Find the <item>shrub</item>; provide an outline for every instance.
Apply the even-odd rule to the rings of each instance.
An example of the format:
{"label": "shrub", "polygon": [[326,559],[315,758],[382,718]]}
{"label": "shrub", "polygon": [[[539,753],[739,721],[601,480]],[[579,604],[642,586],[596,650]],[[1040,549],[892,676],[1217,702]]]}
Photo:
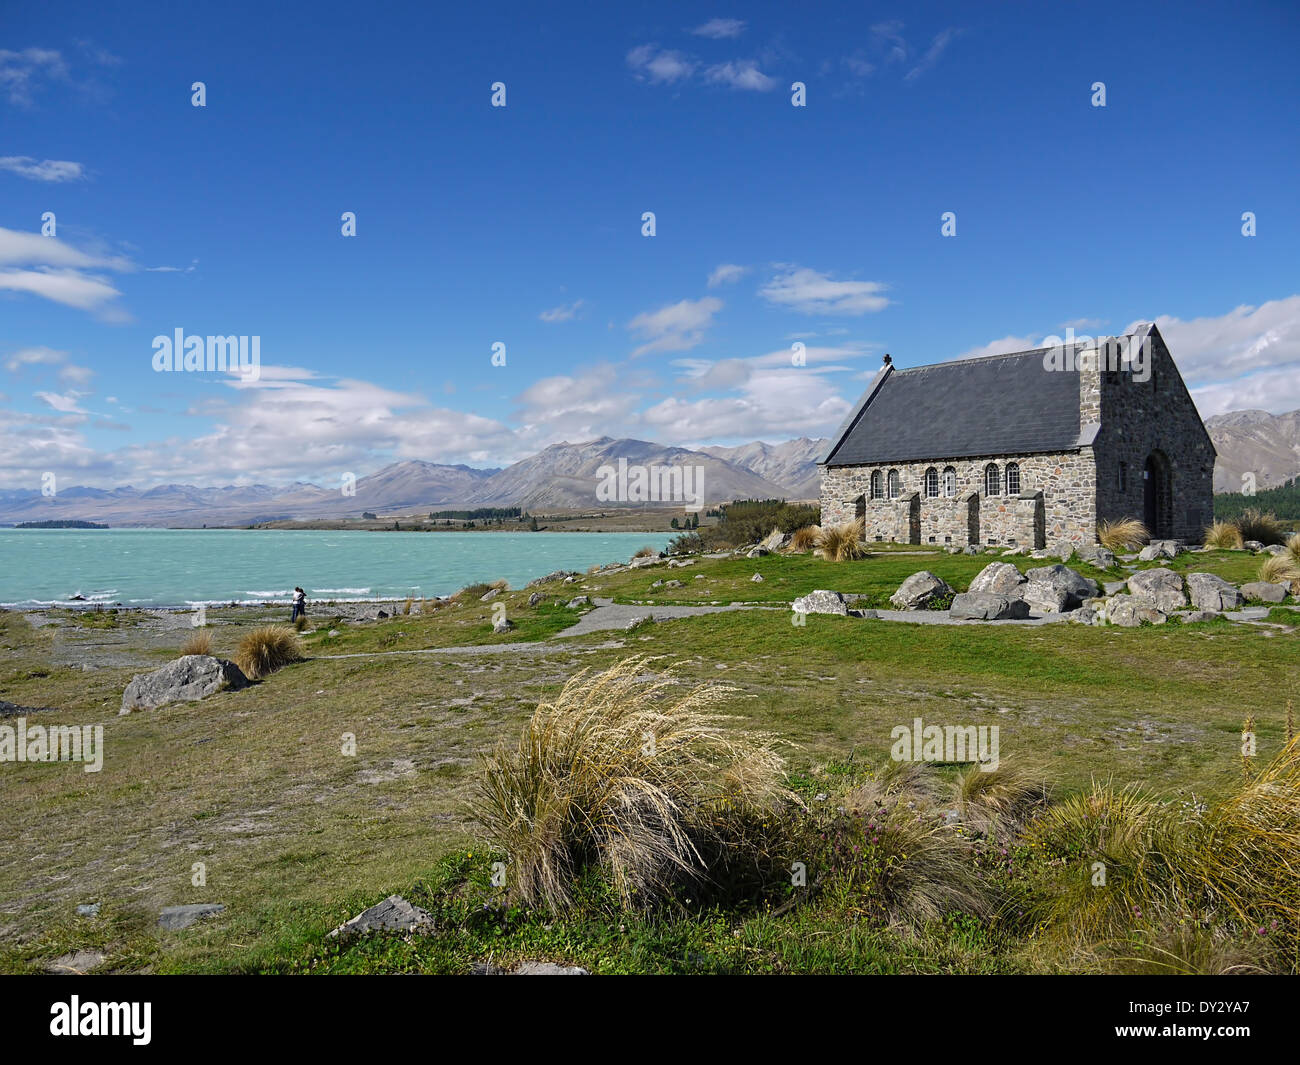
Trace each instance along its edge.
{"label": "shrub", "polygon": [[795,530],[792,535],[790,545],[791,550],[802,552],[811,551],[817,544],[822,531],[818,525],[808,525]]}
{"label": "shrub", "polygon": [[715,709],[733,690],[715,682],[680,690],[670,672],[646,682],[640,676],[656,659],[635,655],[598,674],[584,670],[570,678],[553,701],[540,704],[515,746],[501,745],[487,758],[474,808],[494,844],[511,857],[513,888],[523,902],[561,911],[574,903],[576,881],[592,873],[609,886],[624,906],[650,907],[667,896],[680,880],[702,880],[707,874],[706,854],[721,851],[738,818],[761,816],[782,797],[783,762],[767,734],[744,731]]}
{"label": "shrub", "polygon": [[632,557],[634,558],[657,557],[658,553],[651,547],[647,545],[639,549]]}
{"label": "shrub", "polygon": [[823,528],[817,543],[824,558],[830,561],[842,561],[859,559],[867,557],[868,551],[862,538],[864,533],[864,524],[861,520]]}
{"label": "shrub", "polygon": [[1255,507],[1247,507],[1234,521],[1244,541],[1257,541],[1267,545],[1283,543],[1284,535],[1282,528],[1274,514],[1269,512],[1264,512]]}
{"label": "shrub", "polygon": [[269,625],[257,628],[248,633],[240,640],[234,661],[246,676],[252,679],[259,679],[303,658],[300,644],[295,633],[284,626]]}
{"label": "shrub", "polygon": [[1018,768],[1002,765],[986,772],[977,764],[957,776],[953,784],[953,800],[965,828],[989,837],[1007,840],[1020,832],[1029,819],[1045,805],[1047,798],[1044,784]]}
{"label": "shrub", "polygon": [[1150,535],[1145,525],[1135,518],[1127,517],[1120,519],[1098,522],[1097,537],[1100,544],[1112,552],[1137,550],[1141,546],[1149,541]]}
{"label": "shrub", "polygon": [[702,539],[696,532],[687,532],[674,537],[669,543],[666,550],[668,554],[677,555],[698,553],[704,551],[704,544]]}
{"label": "shrub", "polygon": [[198,630],[191,633],[181,646],[180,651],[181,656],[198,655],[212,655],[212,637],[210,631]]}
{"label": "shrub", "polygon": [[477,582],[463,588],[459,591],[453,594],[453,598],[459,600],[478,599],[492,589],[489,584],[482,582]]}
{"label": "shrub", "polygon": [[1240,530],[1234,522],[1216,520],[1206,528],[1203,538],[1205,546],[1220,549],[1241,550],[1244,545],[1243,538]]}

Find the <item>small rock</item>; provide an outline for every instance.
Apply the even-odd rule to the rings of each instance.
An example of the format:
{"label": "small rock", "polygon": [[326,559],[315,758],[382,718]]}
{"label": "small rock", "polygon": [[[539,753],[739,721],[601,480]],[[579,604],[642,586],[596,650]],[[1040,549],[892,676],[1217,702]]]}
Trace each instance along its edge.
{"label": "small rock", "polygon": [[332,637],[339,635],[339,630],[335,629],[331,629],[327,631],[327,636]]}
{"label": "small rock", "polygon": [[543,593],[539,592],[534,592],[529,596],[528,605],[531,607],[538,605],[545,597]]}
{"label": "small rock", "polygon": [[583,595],[572,598],[567,605],[570,608],[575,608],[588,605],[590,604],[590,597]]}
{"label": "small rock", "polygon": [[430,930],[434,923],[431,914],[419,907],[413,905],[399,895],[392,895],[331,931],[329,937],[345,939],[351,936],[381,931],[422,932]]}
{"label": "small rock", "polygon": [[794,612],[806,614],[812,613],[821,614],[847,615],[847,605],[844,596],[838,592],[827,590],[815,590],[807,595],[797,599],[791,604]]}
{"label": "small rock", "polygon": [[1217,575],[1203,572],[1195,572],[1187,575],[1187,584],[1192,605],[1199,610],[1225,611],[1235,609],[1243,605],[1244,597],[1236,587]]}
{"label": "small rock", "polygon": [[1263,551],[1265,549],[1265,545],[1261,542],[1257,540],[1248,540],[1243,542],[1243,547],[1247,550],[1256,553]]}
{"label": "small rock", "polygon": [[932,600],[953,594],[946,582],[929,571],[920,571],[909,576],[890,598],[890,602],[899,609],[908,610],[924,609]]}
{"label": "small rock", "polygon": [[89,904],[81,904],[76,907],[76,912],[79,916],[88,917],[93,917],[98,916],[101,908],[101,903],[97,902]]}
{"label": "small rock", "polygon": [[763,575],[756,573],[750,578],[751,582],[758,583],[764,581]]}
{"label": "small rock", "polygon": [[1212,620],[1221,616],[1220,612],[1210,611],[1196,610],[1198,611],[1184,611],[1177,614],[1183,624],[1190,624]]}
{"label": "small rock", "polygon": [[480,597],[480,602],[488,602],[497,597],[500,593],[500,589],[496,588],[492,588]]}
{"label": "small rock", "polygon": [[390,617],[389,613],[383,610],[379,610],[375,616],[375,620],[382,620],[387,619]]}
{"label": "small rock", "polygon": [[82,950],[65,954],[53,960],[46,965],[46,971],[53,974],[62,974],[66,975],[83,974],[89,972],[103,964],[106,956],[96,951]]}
{"label": "small rock", "polygon": [[495,620],[493,624],[493,634],[505,634],[515,628],[514,623],[504,616]]}
{"label": "small rock", "polygon": [[515,969],[514,975],[590,975],[589,971],[583,968],[575,966],[564,966],[549,962],[525,961]]}
{"label": "small rock", "polygon": [[180,930],[188,927],[198,921],[223,912],[226,907],[222,904],[190,904],[163,908],[160,913],[159,926],[168,930]]}

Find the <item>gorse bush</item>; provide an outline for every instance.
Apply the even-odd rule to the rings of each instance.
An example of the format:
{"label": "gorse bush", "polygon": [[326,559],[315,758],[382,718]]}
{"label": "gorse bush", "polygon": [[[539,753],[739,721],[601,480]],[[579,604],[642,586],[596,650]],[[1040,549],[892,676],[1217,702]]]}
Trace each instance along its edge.
{"label": "gorse bush", "polygon": [[1112,552],[1136,550],[1149,541],[1150,535],[1144,523],[1135,518],[1128,517],[1119,519],[1099,522],[1097,529],[1098,542]]}
{"label": "gorse bush", "polygon": [[638,655],[596,674],[587,669],[573,676],[553,700],[541,703],[514,746],[502,745],[487,759],[473,806],[494,845],[510,857],[510,883],[520,902],[557,911],[572,906],[579,881],[594,874],[625,907],[651,907],[669,897],[677,884],[707,879],[710,855],[720,854],[739,827],[768,818],[786,794],[782,784],[784,764],[768,734],[746,731],[717,709],[734,695],[732,689],[719,684],[679,685],[670,672],[651,679],[642,676],[658,660]]}
{"label": "gorse bush", "polygon": [[248,633],[240,640],[234,660],[244,674],[251,679],[259,679],[303,658],[301,645],[295,632],[283,626],[269,625],[257,628]]}

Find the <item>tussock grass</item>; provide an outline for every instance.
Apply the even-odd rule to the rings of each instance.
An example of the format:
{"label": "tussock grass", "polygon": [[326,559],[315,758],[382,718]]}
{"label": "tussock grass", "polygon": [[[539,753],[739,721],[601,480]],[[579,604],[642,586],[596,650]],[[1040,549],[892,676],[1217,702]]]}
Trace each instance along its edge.
{"label": "tussock grass", "polygon": [[244,674],[251,679],[260,679],[294,662],[301,661],[303,654],[297,635],[285,626],[267,625],[252,630],[240,640],[234,660]]}
{"label": "tussock grass", "polygon": [[658,552],[648,545],[639,549],[632,557],[634,559],[648,557],[657,557]]}
{"label": "tussock grass", "polygon": [[1300,565],[1287,553],[1267,556],[1262,562],[1258,571],[1258,580],[1275,583],[1289,583],[1300,579]]}
{"label": "tussock grass", "polygon": [[1000,764],[998,768],[985,772],[976,764],[960,774],[953,783],[953,801],[965,827],[988,837],[1005,840],[1017,835],[1032,817],[1046,805],[1048,798],[1044,782],[1018,767]]}
{"label": "tussock grass", "polygon": [[822,533],[820,526],[814,525],[807,525],[796,530],[791,534],[790,550],[800,552],[808,552],[818,545],[819,539]]}
{"label": "tussock grass", "polygon": [[825,560],[837,562],[860,559],[868,556],[868,549],[863,541],[864,525],[861,520],[831,526],[823,527],[816,542]]}
{"label": "tussock grass", "polygon": [[676,883],[706,878],[706,854],[721,851],[738,821],[764,817],[784,795],[784,764],[769,734],[743,730],[717,709],[733,696],[733,689],[715,682],[680,687],[670,672],[645,679],[656,658],[634,655],[599,673],[586,669],[572,676],[553,700],[540,704],[515,745],[501,745],[487,758],[473,807],[494,845],[508,855],[510,886],[522,902],[560,912],[574,904],[577,879],[593,872],[626,907],[648,908],[668,897]]}
{"label": "tussock grass", "polygon": [[181,656],[198,655],[212,655],[212,637],[210,632],[200,629],[191,633],[183,643],[180,649]]}
{"label": "tussock grass", "polygon": [[1112,552],[1137,550],[1150,540],[1150,534],[1144,523],[1135,518],[1127,517],[1119,519],[1099,522],[1097,529],[1098,542]]}
{"label": "tussock grass", "polygon": [[1239,550],[1243,548],[1244,543],[1241,531],[1234,522],[1216,520],[1204,530],[1203,539],[1205,546],[1220,549]]}
{"label": "tussock grass", "polygon": [[1286,549],[1286,557],[1290,558],[1297,567],[1300,567],[1300,532],[1290,536],[1287,540],[1285,545]]}
{"label": "tussock grass", "polygon": [[1233,521],[1241,533],[1243,541],[1257,541],[1267,545],[1282,544],[1287,537],[1274,513],[1262,511],[1258,508],[1252,507],[1245,510]]}
{"label": "tussock grass", "polygon": [[489,584],[489,588],[499,591],[505,591],[509,590],[509,583],[504,579],[498,579],[493,581]]}
{"label": "tussock grass", "polygon": [[307,620],[304,615],[300,615],[293,621],[292,625],[295,631],[296,632],[301,634],[306,630]]}

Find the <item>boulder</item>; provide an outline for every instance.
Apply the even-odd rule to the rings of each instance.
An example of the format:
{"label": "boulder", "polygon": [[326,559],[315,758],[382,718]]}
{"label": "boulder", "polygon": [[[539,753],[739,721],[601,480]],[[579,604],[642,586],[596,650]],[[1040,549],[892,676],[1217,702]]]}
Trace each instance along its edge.
{"label": "boulder", "polygon": [[534,592],[529,596],[528,605],[531,607],[538,605],[545,597],[543,593],[539,592]]}
{"label": "boulder", "polygon": [[750,559],[754,559],[768,555],[772,553],[769,549],[761,545],[756,545],[747,552],[746,557]]}
{"label": "boulder", "polygon": [[1065,606],[1071,608],[1078,606],[1085,600],[1099,596],[1100,588],[1096,582],[1061,564],[1051,566],[1032,568],[1026,571],[1026,577],[1031,585],[1036,584],[1047,585],[1057,591],[1064,591],[1066,595]]}
{"label": "boulder", "polygon": [[1068,617],[1071,622],[1079,624],[1092,625],[1098,625],[1105,622],[1105,607],[1104,600],[1095,599],[1087,602],[1074,611],[1069,612]]}
{"label": "boulder", "polygon": [[1188,549],[1179,540],[1153,540],[1140,550],[1137,557],[1139,561],[1152,561],[1159,558],[1176,558],[1178,554],[1183,553]]}
{"label": "boulder", "polygon": [[759,573],[756,573],[750,578],[751,582],[763,582],[764,580],[763,576]]}
{"label": "boulder", "polygon": [[1196,572],[1187,575],[1187,583],[1192,604],[1198,610],[1220,611],[1235,610],[1244,604],[1244,597],[1236,587],[1217,575],[1203,572]]}
{"label": "boulder", "polygon": [[792,610],[797,613],[810,614],[808,613],[847,615],[847,607],[845,597],[838,592],[826,590],[815,590],[807,595],[797,599],[792,604]]}
{"label": "boulder", "polygon": [[249,681],[239,668],[231,662],[208,655],[188,655],[180,658],[150,673],[135,675],[123,693],[120,714],[127,714],[136,709],[150,709],[176,702],[195,701],[225,690],[238,690],[247,686]]}
{"label": "boulder", "polygon": [[190,904],[163,908],[160,913],[159,926],[165,929],[174,931],[186,928],[198,921],[222,913],[226,907],[222,904]]}
{"label": "boulder", "polygon": [[575,597],[569,601],[568,606],[570,608],[575,608],[590,605],[590,597],[583,595]]}
{"label": "boulder", "polygon": [[1105,596],[1109,596],[1123,592],[1127,585],[1127,580],[1122,580],[1118,581],[1103,582],[1103,591]]}
{"label": "boulder", "polygon": [[1017,595],[1025,602],[1029,610],[1038,614],[1062,613],[1071,608],[1071,597],[1065,588],[1042,582],[1027,582]]}
{"label": "boulder", "polygon": [[974,544],[968,544],[962,549],[962,553],[969,555],[974,555],[982,553],[983,550],[981,546]]}
{"label": "boulder", "polygon": [[1266,554],[1274,555],[1284,553],[1287,549],[1284,545],[1277,544],[1267,546],[1263,549]]}
{"label": "boulder", "polygon": [[1017,597],[989,592],[971,592],[954,595],[949,615],[955,619],[993,620],[1014,619],[1022,619],[1028,617],[1029,607],[1025,601]]}
{"label": "boulder", "polygon": [[629,564],[630,568],[641,568],[647,566],[658,565],[661,561],[658,557],[652,556],[642,556],[631,560]]}
{"label": "boulder", "polygon": [[1151,605],[1148,601],[1135,598],[1130,595],[1116,595],[1107,600],[1105,609],[1106,617],[1110,624],[1126,627],[1139,627],[1144,621],[1154,624],[1164,624],[1167,618],[1165,613]]}
{"label": "boulder", "polygon": [[1181,612],[1177,616],[1183,624],[1190,624],[1212,620],[1221,616],[1220,612],[1212,611],[1204,611],[1198,610]]}
{"label": "boulder", "polygon": [[506,633],[515,628],[514,623],[503,616],[495,620],[493,624],[493,634],[499,634]]}
{"label": "boulder", "polygon": [[1183,592],[1182,577],[1167,568],[1158,568],[1136,572],[1128,581],[1129,594],[1145,606],[1166,614],[1187,605],[1187,599]]}
{"label": "boulder", "polygon": [[1077,560],[1085,562],[1099,569],[1108,569],[1114,566],[1116,562],[1115,554],[1108,549],[1098,544],[1080,546],[1076,551]]}
{"label": "boulder", "polygon": [[1076,549],[1075,544],[1068,542],[1060,542],[1049,547],[1049,557],[1054,557],[1059,558],[1061,562],[1067,562],[1074,556]]}
{"label": "boulder", "polygon": [[946,582],[929,571],[920,571],[908,577],[890,598],[890,602],[899,609],[908,610],[924,609],[932,600],[952,594],[952,590]]}
{"label": "boulder", "polygon": [[1289,584],[1260,581],[1244,584],[1240,590],[1242,595],[1248,600],[1272,603],[1282,603],[1289,591]]}
{"label": "boulder", "polygon": [[393,895],[359,914],[330,932],[329,937],[343,939],[376,931],[425,932],[433,928],[434,922],[431,913],[410,903],[399,895]]}
{"label": "boulder", "polygon": [[1247,550],[1253,553],[1257,553],[1264,550],[1265,546],[1261,541],[1255,540],[1245,540],[1242,546]]}
{"label": "boulder", "polygon": [[770,534],[760,542],[760,546],[771,552],[775,552],[781,550],[788,544],[790,537],[777,528],[774,528]]}
{"label": "boulder", "polygon": [[971,582],[967,592],[974,593],[991,593],[1005,595],[1015,595],[1027,579],[1016,566],[1008,563],[994,562],[986,566]]}
{"label": "boulder", "polygon": [[496,588],[492,588],[480,597],[480,602],[488,602],[497,597],[500,593],[500,589]]}

